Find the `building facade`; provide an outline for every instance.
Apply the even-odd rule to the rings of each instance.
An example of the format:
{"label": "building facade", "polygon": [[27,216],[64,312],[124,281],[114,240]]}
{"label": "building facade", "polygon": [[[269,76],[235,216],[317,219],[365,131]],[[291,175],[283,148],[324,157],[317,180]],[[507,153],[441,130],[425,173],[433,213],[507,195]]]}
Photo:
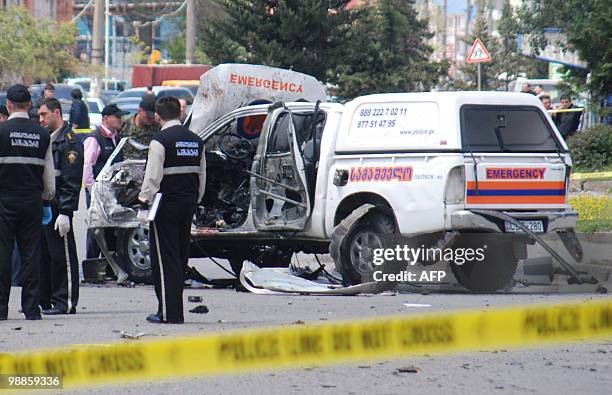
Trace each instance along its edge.
{"label": "building facade", "polygon": [[40,18],[44,17],[54,19],[58,21],[70,21],[73,16],[73,0],[0,0],[0,9],[6,8],[13,5],[19,5],[25,7],[33,17]]}

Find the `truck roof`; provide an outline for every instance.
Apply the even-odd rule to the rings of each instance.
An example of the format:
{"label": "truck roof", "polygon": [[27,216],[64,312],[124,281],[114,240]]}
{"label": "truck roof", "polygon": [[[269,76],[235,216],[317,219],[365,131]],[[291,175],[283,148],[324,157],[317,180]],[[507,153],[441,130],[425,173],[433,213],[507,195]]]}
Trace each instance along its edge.
{"label": "truck roof", "polygon": [[358,97],[346,105],[351,103],[358,104],[366,102],[382,102],[405,101],[436,101],[451,102],[461,104],[496,104],[519,105],[523,104],[532,105],[540,103],[536,96],[519,92],[479,91],[454,91],[450,92],[443,91],[439,92],[423,92],[401,93],[391,93],[367,95]]}
{"label": "truck roof", "polygon": [[556,130],[539,99],[531,94],[511,92],[487,92],[462,91],[456,92],[391,93],[362,96],[347,103],[344,112],[339,129],[336,147],[338,152],[384,151],[391,150],[461,150],[461,107],[465,105],[487,105],[515,107],[529,107],[538,109],[550,127]]}

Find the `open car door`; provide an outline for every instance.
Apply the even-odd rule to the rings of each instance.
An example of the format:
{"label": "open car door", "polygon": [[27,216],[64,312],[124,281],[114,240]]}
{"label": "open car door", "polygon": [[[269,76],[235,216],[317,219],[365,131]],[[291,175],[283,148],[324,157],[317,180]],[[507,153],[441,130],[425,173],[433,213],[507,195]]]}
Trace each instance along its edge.
{"label": "open car door", "polygon": [[309,218],[311,209],[309,194],[307,188],[304,161],[300,150],[294,122],[295,116],[285,106],[278,108],[272,107],[266,121],[252,168],[251,187],[251,197],[254,226],[260,230],[300,231],[304,229]]}

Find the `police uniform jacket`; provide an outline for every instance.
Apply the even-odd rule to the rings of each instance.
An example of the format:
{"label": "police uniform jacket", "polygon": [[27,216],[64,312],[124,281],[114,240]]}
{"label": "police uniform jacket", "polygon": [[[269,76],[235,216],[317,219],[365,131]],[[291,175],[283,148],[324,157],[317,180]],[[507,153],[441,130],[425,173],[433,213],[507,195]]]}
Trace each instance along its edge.
{"label": "police uniform jacket", "polygon": [[151,202],[157,192],[163,193],[163,202],[197,203],[202,199],[205,187],[206,166],[203,143],[199,137],[188,129],[181,125],[179,121],[175,120],[167,122],[160,132],[156,133],[150,144],[145,175],[139,197],[140,202]]}
{"label": "police uniform jacket", "polygon": [[55,184],[49,131],[29,119],[27,112],[17,112],[10,115],[8,120],[0,125],[0,190],[3,195],[26,196],[42,196],[43,200],[51,200],[55,192]]}
{"label": "police uniform jacket", "polygon": [[57,208],[59,213],[64,215],[71,216],[73,212],[78,210],[79,198],[83,172],[83,163],[84,159],[83,148],[83,144],[78,141],[69,123],[64,122],[62,128],[52,134],[52,152],[55,172],[56,194],[52,205]]}

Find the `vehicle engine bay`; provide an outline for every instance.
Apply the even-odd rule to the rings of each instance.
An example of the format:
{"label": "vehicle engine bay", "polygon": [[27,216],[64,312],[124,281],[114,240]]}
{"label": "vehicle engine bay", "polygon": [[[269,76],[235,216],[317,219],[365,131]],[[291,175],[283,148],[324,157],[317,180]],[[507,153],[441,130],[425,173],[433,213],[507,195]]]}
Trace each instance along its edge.
{"label": "vehicle engine bay", "polygon": [[206,189],[204,197],[198,208],[194,222],[196,226],[210,228],[231,229],[241,226],[247,219],[250,202],[250,175],[243,170],[250,169],[253,158],[253,154],[241,159],[231,158],[218,150],[206,153],[207,170]]}

